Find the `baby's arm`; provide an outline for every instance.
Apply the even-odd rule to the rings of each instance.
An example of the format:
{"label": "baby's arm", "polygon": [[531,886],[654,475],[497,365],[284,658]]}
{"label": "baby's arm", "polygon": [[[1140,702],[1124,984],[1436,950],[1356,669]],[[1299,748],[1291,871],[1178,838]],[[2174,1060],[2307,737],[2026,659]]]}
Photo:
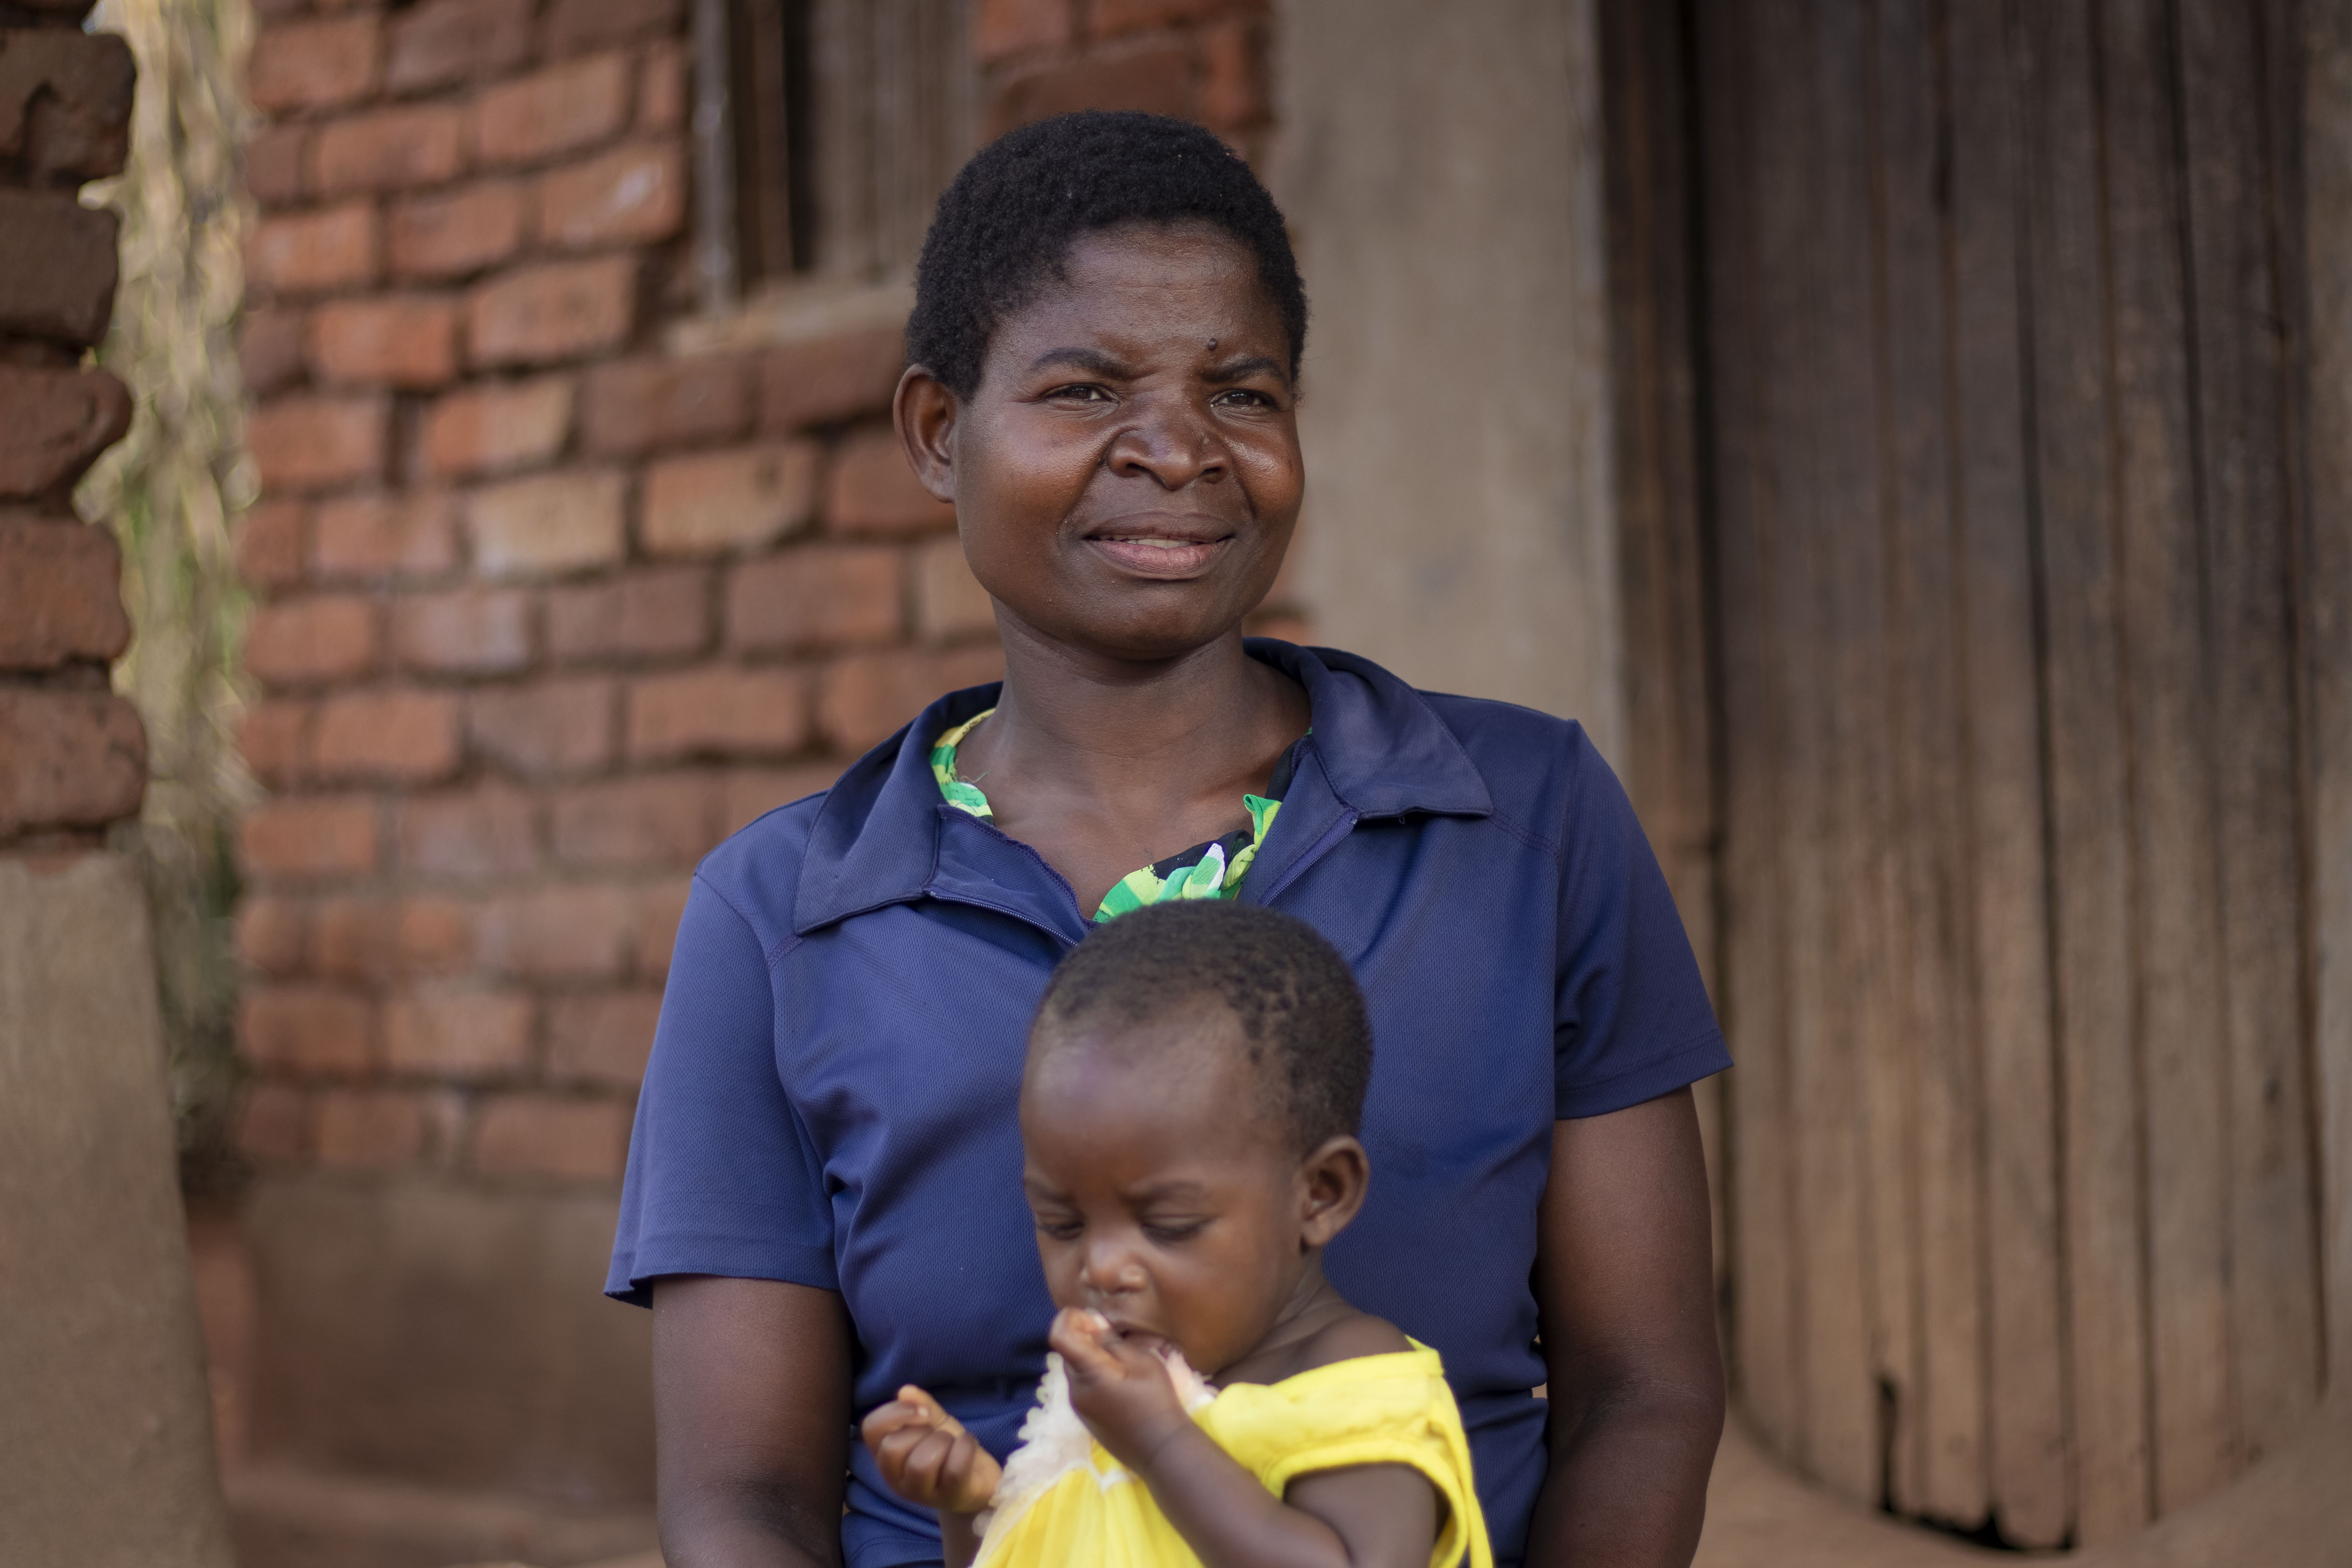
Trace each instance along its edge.
{"label": "baby's arm", "polygon": [[1179,1405],[1165,1368],[1151,1353],[1123,1341],[1097,1315],[1066,1309],[1055,1320],[1049,1340],[1069,1368],[1073,1405],[1105,1448],[1148,1484],[1167,1518],[1208,1568],[1426,1568],[1442,1523],[1439,1493],[1427,1479],[1408,1466],[1375,1464],[1301,1477],[1278,1499],[1213,1441]]}
{"label": "baby's arm", "polygon": [[900,1388],[898,1399],[869,1413],[860,1431],[892,1490],[908,1502],[935,1509],[940,1521],[945,1568],[969,1568],[978,1552],[975,1516],[987,1507],[1001,1477],[1001,1466],[930,1394],[910,1384]]}

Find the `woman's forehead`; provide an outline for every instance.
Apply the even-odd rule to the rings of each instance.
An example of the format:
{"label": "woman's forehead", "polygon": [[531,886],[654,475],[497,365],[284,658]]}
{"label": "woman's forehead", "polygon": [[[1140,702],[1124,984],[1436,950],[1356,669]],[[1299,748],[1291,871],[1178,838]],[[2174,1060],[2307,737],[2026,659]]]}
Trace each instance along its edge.
{"label": "woman's forehead", "polygon": [[1244,346],[1286,360],[1287,342],[1278,311],[1262,281],[1254,252],[1213,225],[1128,226],[1078,237],[1058,268],[1045,271],[1030,299],[1001,321],[992,337],[989,357],[1024,365],[1057,349],[1093,344],[1132,351],[1188,343],[1197,351],[1234,351]]}

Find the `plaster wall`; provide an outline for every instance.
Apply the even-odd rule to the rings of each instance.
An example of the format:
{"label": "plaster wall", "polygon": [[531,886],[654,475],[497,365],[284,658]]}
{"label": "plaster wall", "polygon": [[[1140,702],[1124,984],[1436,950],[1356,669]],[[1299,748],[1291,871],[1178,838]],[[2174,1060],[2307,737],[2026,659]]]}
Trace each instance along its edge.
{"label": "plaster wall", "polygon": [[1301,418],[1310,480],[1297,571],[1319,640],[1363,653],[1424,687],[1509,700],[1583,721],[1605,754],[1622,761],[1623,721],[1608,398],[1598,45],[1592,0],[1463,0],[1440,9],[1414,0],[1285,0],[1278,12],[1273,184],[1296,232],[1312,309]]}

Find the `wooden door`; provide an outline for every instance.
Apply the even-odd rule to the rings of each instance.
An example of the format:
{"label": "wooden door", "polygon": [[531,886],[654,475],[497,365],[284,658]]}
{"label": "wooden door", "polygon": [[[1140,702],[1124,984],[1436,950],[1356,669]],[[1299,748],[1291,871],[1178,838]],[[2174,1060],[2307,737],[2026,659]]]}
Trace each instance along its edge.
{"label": "wooden door", "polygon": [[[2276,1444],[2312,1404],[2322,1377],[2305,801],[2298,736],[2298,37],[2293,0],[1714,0],[1679,8],[1625,0],[1607,10],[1630,632],[1636,797],[1684,843],[1705,822],[1717,995],[1734,1046],[1722,1140],[1727,1308],[1738,1407],[1780,1455],[1849,1497],[2033,1546],[2106,1542],[2216,1489]],[[1691,669],[1706,675],[1703,739],[1691,741]]]}

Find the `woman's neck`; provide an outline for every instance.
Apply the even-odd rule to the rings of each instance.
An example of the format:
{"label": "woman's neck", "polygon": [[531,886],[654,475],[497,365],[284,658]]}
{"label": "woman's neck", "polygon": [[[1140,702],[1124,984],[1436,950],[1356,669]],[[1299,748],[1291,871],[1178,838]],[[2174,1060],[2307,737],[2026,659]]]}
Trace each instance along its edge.
{"label": "woman's neck", "polygon": [[1235,778],[1262,770],[1305,729],[1307,716],[1304,690],[1278,671],[1247,656],[1238,631],[1168,661],[1119,660],[1049,641],[1016,623],[1005,626],[1006,680],[996,712],[968,742],[961,759],[963,775],[988,789],[1045,790],[1110,803],[1159,795],[1176,801],[1226,789]]}

